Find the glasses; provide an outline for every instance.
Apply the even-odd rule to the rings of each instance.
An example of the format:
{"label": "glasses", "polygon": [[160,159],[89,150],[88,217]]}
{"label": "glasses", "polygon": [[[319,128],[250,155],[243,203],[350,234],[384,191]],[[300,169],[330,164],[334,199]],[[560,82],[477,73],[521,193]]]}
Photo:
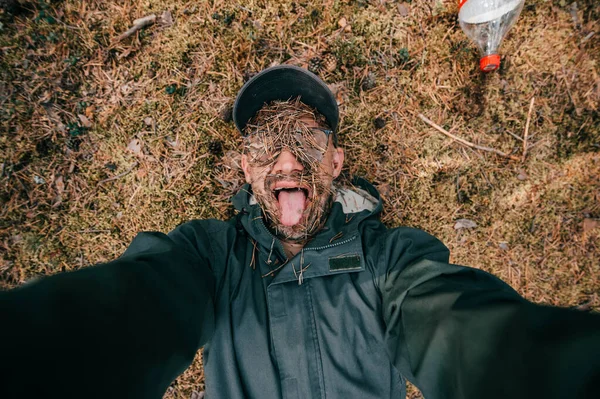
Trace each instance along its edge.
{"label": "glasses", "polygon": [[321,162],[328,147],[329,137],[334,131],[323,128],[308,128],[289,134],[285,133],[279,134],[273,132],[259,131],[254,132],[246,136],[246,149],[250,162],[260,165],[267,165],[275,161],[284,147],[294,154],[298,160],[309,165],[316,162]]}

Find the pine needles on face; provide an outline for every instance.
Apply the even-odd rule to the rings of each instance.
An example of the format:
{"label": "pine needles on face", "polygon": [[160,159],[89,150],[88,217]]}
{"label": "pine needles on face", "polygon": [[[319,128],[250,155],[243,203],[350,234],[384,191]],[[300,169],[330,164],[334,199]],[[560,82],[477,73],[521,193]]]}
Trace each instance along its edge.
{"label": "pine needles on face", "polygon": [[[323,224],[330,206],[333,192],[332,185],[328,183],[331,179],[330,173],[323,162],[329,143],[329,138],[327,134],[308,125],[306,121],[315,121],[320,128],[326,128],[327,124],[323,116],[296,98],[285,101],[276,101],[264,106],[247,125],[245,132],[244,150],[253,166],[267,171],[264,190],[255,190],[254,195],[264,211],[266,218],[282,238],[299,242],[308,240]],[[309,205],[305,210],[301,224],[290,229],[278,225],[279,211],[277,207],[272,205],[272,188],[276,182],[281,180],[294,181],[308,192]],[[302,170],[287,174],[272,173],[271,169],[283,150],[289,151],[302,166]]]}
{"label": "pine needles on face", "polygon": [[320,136],[304,122],[308,119],[315,120],[320,127],[327,127],[327,122],[323,116],[296,98],[285,101],[276,101],[263,107],[250,121],[245,129],[246,138],[245,143],[245,151],[251,155],[256,154],[260,155],[256,161],[265,165],[272,163],[283,147],[291,152],[302,163],[314,170],[326,151],[328,142],[326,134]]}

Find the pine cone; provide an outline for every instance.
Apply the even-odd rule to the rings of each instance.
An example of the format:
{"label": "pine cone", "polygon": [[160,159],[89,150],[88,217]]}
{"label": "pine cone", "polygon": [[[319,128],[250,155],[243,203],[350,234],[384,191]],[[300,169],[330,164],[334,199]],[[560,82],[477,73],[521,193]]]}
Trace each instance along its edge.
{"label": "pine cone", "polygon": [[220,140],[214,140],[210,142],[208,147],[209,153],[215,156],[220,156],[223,154],[223,150],[222,143]]}
{"label": "pine cone", "polygon": [[308,65],[308,70],[313,73],[317,74],[323,69],[323,65],[322,60],[320,57],[315,57],[311,59],[310,58]]}
{"label": "pine cone", "polygon": [[220,117],[223,121],[228,123],[232,121],[233,119],[233,106],[231,105],[227,105],[222,109],[220,113]]}
{"label": "pine cone", "polygon": [[328,72],[334,72],[337,67],[337,59],[334,54],[328,53],[323,56],[322,63],[324,69]]}
{"label": "pine cone", "polygon": [[67,148],[75,152],[78,152],[80,148],[80,145],[82,141],[80,137],[76,136],[71,136],[71,135],[67,137],[67,139],[66,144]]}
{"label": "pine cone", "polygon": [[374,125],[377,130],[382,129],[384,126],[385,128],[386,123],[385,119],[381,118],[382,117],[378,117],[374,119],[373,122]]}

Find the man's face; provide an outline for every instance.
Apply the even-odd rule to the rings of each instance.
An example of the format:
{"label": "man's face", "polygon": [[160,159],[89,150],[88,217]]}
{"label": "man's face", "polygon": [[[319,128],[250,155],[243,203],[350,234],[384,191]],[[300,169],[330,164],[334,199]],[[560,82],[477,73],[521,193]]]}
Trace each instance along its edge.
{"label": "man's face", "polygon": [[301,125],[303,133],[301,137],[291,131],[271,131],[253,137],[251,133],[246,140],[246,146],[242,160],[242,166],[247,181],[252,187],[253,194],[267,217],[271,230],[281,239],[291,242],[304,242],[321,228],[331,205],[332,197],[332,182],[341,173],[344,157],[343,149],[334,147],[331,136],[322,131],[328,128],[317,121],[311,112],[299,114],[293,122],[296,132]]}

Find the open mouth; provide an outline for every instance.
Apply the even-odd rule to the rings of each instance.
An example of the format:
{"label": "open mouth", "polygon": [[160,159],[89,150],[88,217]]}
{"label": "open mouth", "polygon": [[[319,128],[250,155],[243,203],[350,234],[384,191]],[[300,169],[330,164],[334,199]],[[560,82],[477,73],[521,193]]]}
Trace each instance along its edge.
{"label": "open mouth", "polygon": [[293,194],[294,193],[300,191],[304,194],[305,198],[309,198],[309,192],[307,188],[299,187],[294,187],[288,188],[282,187],[278,187],[273,190],[273,194],[275,197],[277,201],[279,201],[279,197],[282,192]]}
{"label": "open mouth", "polygon": [[299,224],[309,203],[309,199],[311,194],[309,189],[305,187],[299,186],[295,183],[289,183],[281,182],[276,184],[272,191],[274,197],[278,205],[280,222],[285,226],[293,226]]}

